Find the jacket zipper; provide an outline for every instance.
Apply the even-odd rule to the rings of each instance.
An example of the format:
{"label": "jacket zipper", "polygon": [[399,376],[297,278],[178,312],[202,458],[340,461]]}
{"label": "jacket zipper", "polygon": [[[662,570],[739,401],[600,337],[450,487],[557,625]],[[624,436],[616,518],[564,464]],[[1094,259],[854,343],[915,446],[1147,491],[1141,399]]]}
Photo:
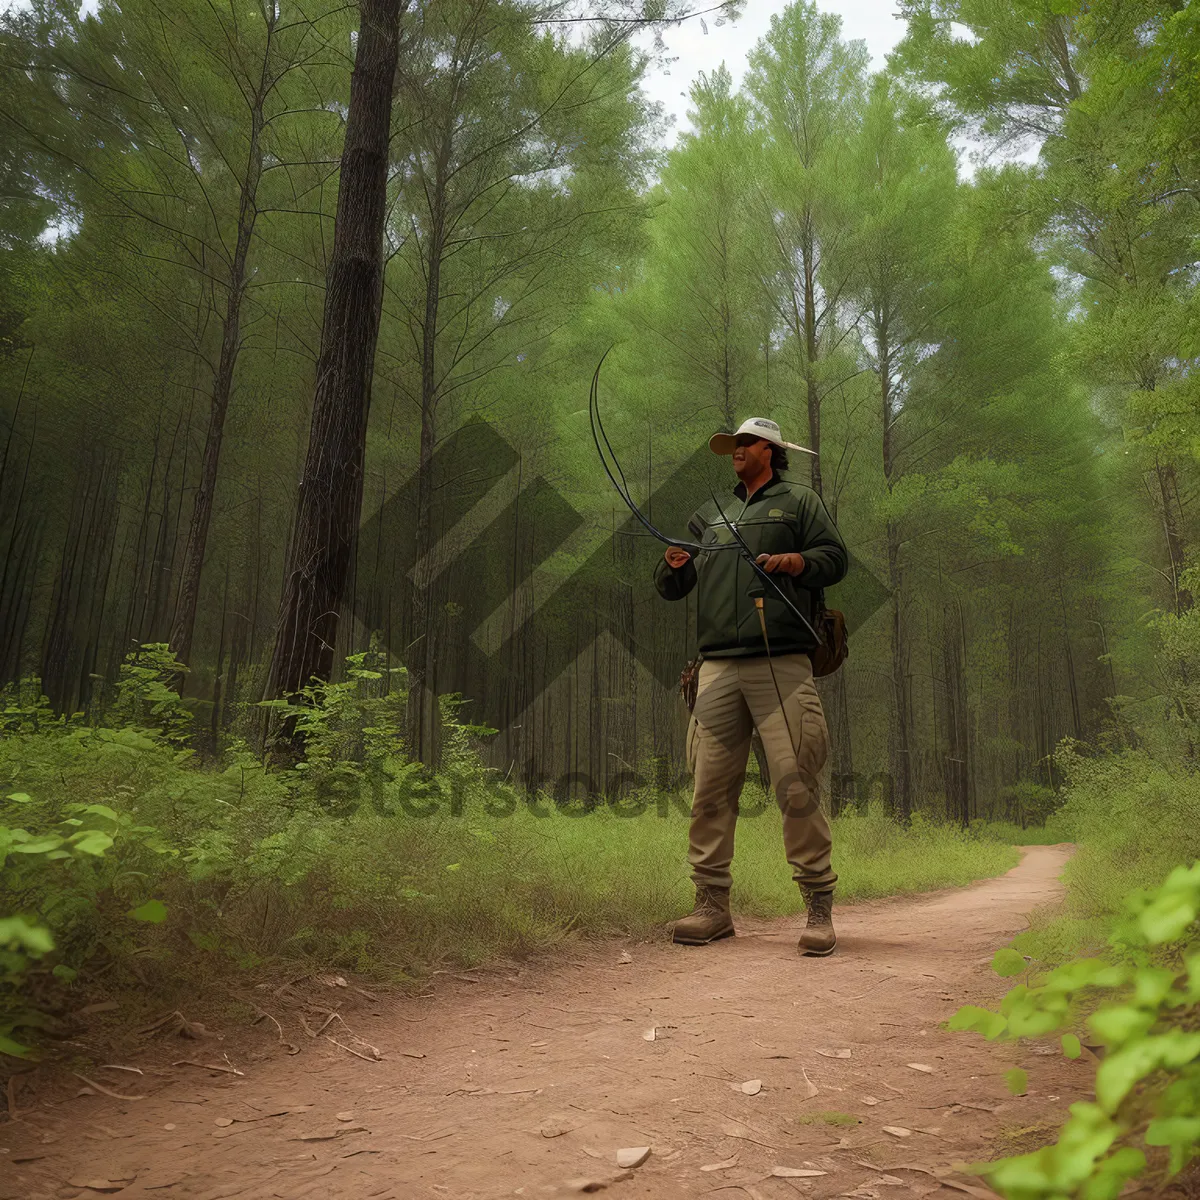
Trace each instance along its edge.
{"label": "jacket zipper", "polygon": [[[735,635],[740,641],[741,635],[740,600],[740,581],[741,557],[739,553],[735,563],[735,580],[734,584],[735,598]],[[735,529],[744,518],[752,497],[748,496],[743,502],[742,512],[734,523]]]}

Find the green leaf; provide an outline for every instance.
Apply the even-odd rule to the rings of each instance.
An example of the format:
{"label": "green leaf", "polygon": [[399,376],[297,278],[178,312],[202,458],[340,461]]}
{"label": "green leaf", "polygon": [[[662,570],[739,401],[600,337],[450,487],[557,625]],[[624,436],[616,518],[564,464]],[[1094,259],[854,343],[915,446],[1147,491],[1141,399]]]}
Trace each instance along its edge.
{"label": "green leaf", "polygon": [[99,804],[91,804],[82,809],[83,812],[102,816],[118,824],[120,818],[114,810],[107,806]]}
{"label": "green leaf", "polygon": [[1164,1147],[1177,1144],[1190,1145],[1200,1139],[1200,1117],[1164,1117],[1152,1121],[1147,1128],[1144,1139],[1147,1145]]}
{"label": "green leaf", "polygon": [[54,943],[49,931],[39,926],[33,926],[20,917],[0,918],[0,946],[10,946],[15,945],[29,953],[39,955],[54,950]]}
{"label": "green leaf", "polygon": [[1197,907],[1194,897],[1188,895],[1166,893],[1147,908],[1138,918],[1138,927],[1150,944],[1159,944],[1177,940],[1196,919]]}
{"label": "green leaf", "polygon": [[1082,1048],[1079,1038],[1073,1034],[1067,1033],[1062,1036],[1061,1043],[1064,1055],[1069,1059],[1078,1059],[1082,1053]]}
{"label": "green leaf", "polygon": [[1175,972],[1161,967],[1143,967],[1138,969],[1135,979],[1135,1002],[1144,1007],[1157,1007],[1171,990],[1175,979]]}
{"label": "green leaf", "polygon": [[1200,1056],[1200,1034],[1181,1030],[1173,1030],[1150,1040],[1158,1059],[1159,1065],[1169,1069],[1177,1069],[1192,1063]]}
{"label": "green leaf", "polygon": [[113,839],[102,831],[90,830],[73,836],[70,841],[76,851],[99,857],[113,845]]}
{"label": "green leaf", "polygon": [[1120,1103],[1137,1084],[1155,1069],[1158,1064],[1154,1047],[1144,1040],[1133,1042],[1120,1050],[1106,1057],[1097,1070],[1095,1086],[1095,1094],[1100,1105],[1108,1112],[1114,1112]]}
{"label": "green leaf", "polygon": [[23,841],[12,847],[12,853],[41,854],[54,850],[63,845],[63,838],[57,835],[48,835],[38,838],[33,838],[27,841]]}
{"label": "green leaf", "polygon": [[58,964],[53,968],[52,973],[53,976],[68,983],[72,982],[78,977],[78,972],[65,964]]}
{"label": "green leaf", "polygon": [[1127,1182],[1145,1169],[1146,1161],[1143,1153],[1133,1147],[1123,1147],[1094,1168],[1094,1175],[1084,1183],[1081,1193],[1081,1200],[1117,1200]]}
{"label": "green leaf", "polygon": [[1005,1082],[1008,1089],[1013,1095],[1020,1096],[1026,1094],[1028,1078],[1027,1073],[1023,1068],[1018,1067],[1005,1072]]}
{"label": "green leaf", "polygon": [[992,962],[992,970],[1001,977],[1012,977],[1023,973],[1026,969],[1026,963],[1022,955],[1010,948],[1005,948],[996,952]]}
{"label": "green leaf", "polygon": [[126,915],[136,920],[148,923],[159,924],[165,920],[168,912],[167,908],[161,900],[151,899],[140,906],[129,911]]}
{"label": "green leaf", "polygon": [[1108,1045],[1119,1046],[1147,1032],[1155,1020],[1154,1014],[1128,1005],[1103,1009],[1088,1018],[1088,1024]]}
{"label": "green leaf", "polygon": [[976,1031],[992,1041],[1007,1029],[1007,1022],[1004,1016],[981,1007],[972,1005],[968,1005],[960,1008],[949,1020],[948,1029],[955,1031]]}
{"label": "green leaf", "polygon": [[14,1041],[0,1032],[0,1053],[14,1057],[23,1058],[29,1057],[30,1053],[30,1048]]}
{"label": "green leaf", "polygon": [[10,794],[5,798],[15,803],[22,804],[30,803],[32,799],[28,794],[19,792]]}

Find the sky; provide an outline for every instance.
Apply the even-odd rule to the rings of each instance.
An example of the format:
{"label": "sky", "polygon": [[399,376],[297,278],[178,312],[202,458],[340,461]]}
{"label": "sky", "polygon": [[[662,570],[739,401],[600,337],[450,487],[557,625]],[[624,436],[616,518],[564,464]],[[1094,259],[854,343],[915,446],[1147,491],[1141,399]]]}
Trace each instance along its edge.
{"label": "sky", "polygon": [[[687,91],[700,72],[713,70],[725,62],[737,87],[745,74],[748,53],[768,30],[771,16],[786,7],[785,0],[746,0],[744,16],[737,22],[716,28],[711,17],[705,19],[709,30],[706,36],[697,18],[664,32],[663,39],[674,62],[653,69],[643,85],[651,98],[662,103],[666,112],[675,118],[674,131],[668,135],[668,144],[673,143],[678,131],[687,130]],[[884,67],[886,56],[904,34],[904,23],[896,17],[897,0],[818,0],[819,9],[842,16],[842,39],[864,41],[871,56],[872,70]]]}

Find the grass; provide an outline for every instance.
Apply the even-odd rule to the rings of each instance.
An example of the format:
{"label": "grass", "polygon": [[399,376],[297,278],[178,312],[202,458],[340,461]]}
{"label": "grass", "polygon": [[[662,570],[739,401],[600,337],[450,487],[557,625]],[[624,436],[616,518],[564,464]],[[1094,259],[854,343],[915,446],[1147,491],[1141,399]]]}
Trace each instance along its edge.
{"label": "grass", "polygon": [[992,1157],[997,1158],[1032,1153],[1057,1141],[1060,1127],[1054,1123],[1044,1122],[1026,1126],[1012,1125],[1002,1127],[994,1140]]}
{"label": "grass", "polygon": [[[429,909],[437,917],[426,925],[422,959],[457,953],[470,962],[552,941],[569,929],[596,934],[646,934],[691,908],[692,889],[687,861],[687,818],[663,797],[647,796],[622,808],[626,813],[644,807],[640,815],[619,815],[608,808],[570,817],[555,812],[549,804],[522,805],[508,817],[470,816],[441,822],[421,831],[421,853],[408,838],[406,861],[454,861],[454,873],[425,871],[418,887],[429,894]],[[864,816],[845,816],[833,822],[835,867],[839,872],[838,898],[843,902],[962,885],[1007,871],[1019,858],[1015,848],[950,827],[919,822],[904,830],[876,809]],[[801,900],[784,857],[779,811],[756,804],[747,794],[738,826],[733,901],[735,910],[761,917],[798,913]]]}
{"label": "grass", "polygon": [[[0,738],[0,823],[40,836],[82,819],[110,833],[114,842],[101,857],[42,863],[28,856],[0,882],[0,916],[20,914],[49,928],[58,947],[42,964],[80,972],[81,988],[94,971],[154,990],[192,979],[222,979],[232,972],[296,963],[316,969],[338,968],[397,982],[419,979],[438,966],[469,967],[535,952],[573,935],[656,935],[691,906],[692,894],[687,861],[688,797],[646,793],[589,811],[518,794],[464,755],[446,777],[422,782],[404,763],[392,762],[386,783],[373,791],[366,775],[332,779],[350,792],[323,793],[315,771],[272,773],[236,747],[219,766],[198,764],[144,731],[127,737],[81,729]],[[903,829],[877,808],[832,822],[839,903],[962,885],[1006,871],[1017,862],[1018,852],[986,828],[968,831],[918,818]],[[761,916],[797,914],[802,902],[785,860],[779,811],[750,784],[738,825],[733,903],[739,912]],[[142,924],[132,914],[152,898],[167,906],[162,924]]]}
{"label": "grass", "polygon": [[1175,866],[1200,858],[1200,776],[1180,767],[1176,770],[1142,751],[1089,757],[1061,754],[1058,759],[1067,776],[1067,797],[1064,806],[1050,819],[1044,832],[1049,841],[1073,842],[1079,848],[1065,868],[1066,900],[1032,914],[1031,928],[1013,941],[1014,948],[1047,966],[1059,965],[1081,953],[1093,953],[1106,946],[1112,926],[1130,892],[1156,887]]}
{"label": "grass", "polygon": [[981,835],[993,840],[1002,841],[1007,844],[1020,847],[1054,845],[1066,840],[1062,835],[1061,829],[1053,823],[1042,826],[1027,826],[1023,828],[1015,822],[1000,821],[978,822],[977,827]]}

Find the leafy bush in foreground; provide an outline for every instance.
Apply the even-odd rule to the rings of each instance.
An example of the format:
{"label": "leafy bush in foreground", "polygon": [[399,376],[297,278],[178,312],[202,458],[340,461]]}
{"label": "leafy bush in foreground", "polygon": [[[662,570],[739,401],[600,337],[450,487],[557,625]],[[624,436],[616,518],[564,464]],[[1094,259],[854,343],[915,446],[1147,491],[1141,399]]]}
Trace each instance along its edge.
{"label": "leafy bush in foreground", "polygon": [[1067,869],[1068,910],[996,955],[995,971],[1010,977],[1027,971],[1023,949],[1060,964],[1030,985],[1020,984],[1006,994],[998,1012],[972,1006],[959,1009],[949,1027],[979,1032],[990,1039],[1032,1037],[1061,1032],[1064,1055],[1078,1058],[1082,1047],[1074,1031],[1083,1021],[1107,1051],[1096,1072],[1096,1103],[1074,1103],[1054,1146],[976,1167],[1004,1195],[1015,1200],[1076,1196],[1082,1200],[1113,1200],[1130,1179],[1146,1176],[1158,1182],[1175,1175],[1200,1153],[1200,957],[1195,926],[1200,910],[1200,830],[1194,816],[1200,812],[1200,778],[1172,771],[1139,750],[1087,759],[1069,746],[1057,756],[1070,781],[1068,801],[1053,823],[1062,840],[1078,840],[1081,849]]}

